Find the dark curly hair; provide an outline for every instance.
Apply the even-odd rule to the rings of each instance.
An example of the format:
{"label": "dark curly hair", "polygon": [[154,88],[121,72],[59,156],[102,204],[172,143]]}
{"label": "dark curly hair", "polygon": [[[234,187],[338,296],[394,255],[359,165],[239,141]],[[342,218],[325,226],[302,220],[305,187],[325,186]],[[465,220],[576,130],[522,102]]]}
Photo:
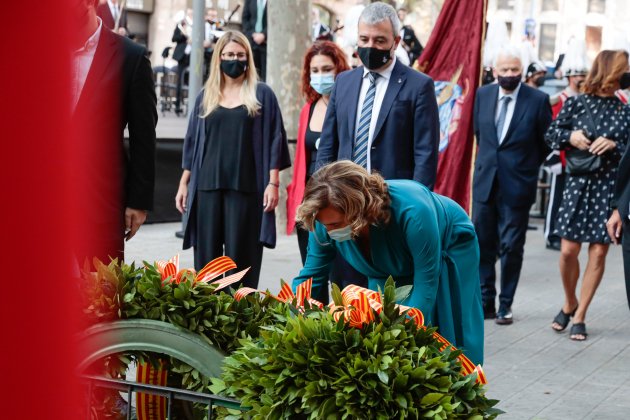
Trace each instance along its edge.
{"label": "dark curly hair", "polygon": [[312,58],[316,55],[325,55],[331,58],[335,66],[336,75],[342,72],[350,69],[345,54],[339,46],[333,42],[324,40],[322,41],[317,41],[310,47],[305,56],[302,72],[302,93],[307,102],[314,102],[321,97],[310,85],[310,66]]}

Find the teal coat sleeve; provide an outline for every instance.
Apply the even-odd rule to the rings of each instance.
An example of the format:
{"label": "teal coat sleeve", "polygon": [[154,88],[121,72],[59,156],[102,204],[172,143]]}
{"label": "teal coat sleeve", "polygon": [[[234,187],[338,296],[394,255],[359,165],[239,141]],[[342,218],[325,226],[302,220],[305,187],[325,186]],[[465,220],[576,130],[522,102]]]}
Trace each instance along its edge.
{"label": "teal coat sleeve", "polygon": [[297,286],[312,277],[313,279],[311,296],[319,296],[323,293],[328,293],[328,279],[331,266],[336,254],[336,249],[326,232],[325,228],[318,223],[316,223],[315,231],[309,233],[308,253],[305,264],[298,276],[293,279],[292,286],[294,293]]}
{"label": "teal coat sleeve", "polygon": [[403,225],[404,240],[410,250],[413,266],[413,288],[411,294],[402,304],[418,308],[424,313],[426,321],[431,323],[438,289],[441,260],[441,248],[440,231],[435,214],[427,205],[419,208],[414,206],[413,213],[406,212],[402,221]]}

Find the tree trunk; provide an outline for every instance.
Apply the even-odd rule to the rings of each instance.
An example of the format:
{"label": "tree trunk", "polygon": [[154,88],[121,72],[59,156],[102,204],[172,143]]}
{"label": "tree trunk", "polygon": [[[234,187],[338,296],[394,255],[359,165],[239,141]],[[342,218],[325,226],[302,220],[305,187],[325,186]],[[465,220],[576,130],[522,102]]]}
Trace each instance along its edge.
{"label": "tree trunk", "polygon": [[[276,94],[280,105],[290,145],[292,160],[295,152],[295,141],[297,137],[299,114],[304,102],[301,94],[300,83],[304,55],[311,43],[311,26],[310,22],[311,0],[270,0],[267,4],[267,17],[268,21],[267,30],[267,58],[266,81]],[[279,234],[284,234],[286,223],[286,186],[290,183],[293,172],[293,168],[281,171],[280,180],[280,199],[276,214],[276,221]]]}

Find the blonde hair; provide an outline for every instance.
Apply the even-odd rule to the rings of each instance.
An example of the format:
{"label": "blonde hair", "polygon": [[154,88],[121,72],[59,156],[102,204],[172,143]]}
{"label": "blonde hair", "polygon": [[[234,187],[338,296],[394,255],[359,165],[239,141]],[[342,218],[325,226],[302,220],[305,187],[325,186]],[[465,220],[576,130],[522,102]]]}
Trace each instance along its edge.
{"label": "blonde hair", "polygon": [[378,174],[370,174],[361,166],[347,160],[342,160],[323,167],[313,174],[306,187],[303,201],[297,211],[296,221],[308,230],[313,231],[318,212],[326,207],[332,207],[344,214],[346,219],[350,223],[353,235],[355,238],[365,226],[378,223],[387,224],[390,219],[390,208],[391,200],[385,180]]}
{"label": "blonde hair", "polygon": [[618,84],[620,77],[628,70],[628,62],[629,56],[627,51],[623,50],[602,50],[596,57],[583,85],[582,92],[586,94],[596,95],[605,94],[612,94],[615,90],[619,88]]}
{"label": "blonde hair", "polygon": [[216,43],[210,66],[210,74],[204,86],[204,93],[202,101],[202,118],[206,117],[218,107],[222,97],[222,90],[225,84],[225,76],[220,68],[222,50],[232,41],[242,46],[247,51],[247,66],[240,94],[241,99],[248,112],[249,116],[254,116],[259,112],[261,105],[257,100],[256,93],[258,78],[253,58],[252,50],[248,40],[243,34],[237,31],[226,31],[219,39]]}

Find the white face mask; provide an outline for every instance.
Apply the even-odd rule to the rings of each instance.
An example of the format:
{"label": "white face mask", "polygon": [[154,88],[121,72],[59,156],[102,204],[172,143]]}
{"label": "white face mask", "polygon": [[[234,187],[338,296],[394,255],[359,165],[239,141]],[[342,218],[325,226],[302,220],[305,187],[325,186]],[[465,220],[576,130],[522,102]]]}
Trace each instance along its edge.
{"label": "white face mask", "polygon": [[345,227],[329,231],[328,234],[331,239],[336,241],[338,242],[342,242],[353,239],[352,238],[352,230],[351,225],[349,225],[345,226]]}

